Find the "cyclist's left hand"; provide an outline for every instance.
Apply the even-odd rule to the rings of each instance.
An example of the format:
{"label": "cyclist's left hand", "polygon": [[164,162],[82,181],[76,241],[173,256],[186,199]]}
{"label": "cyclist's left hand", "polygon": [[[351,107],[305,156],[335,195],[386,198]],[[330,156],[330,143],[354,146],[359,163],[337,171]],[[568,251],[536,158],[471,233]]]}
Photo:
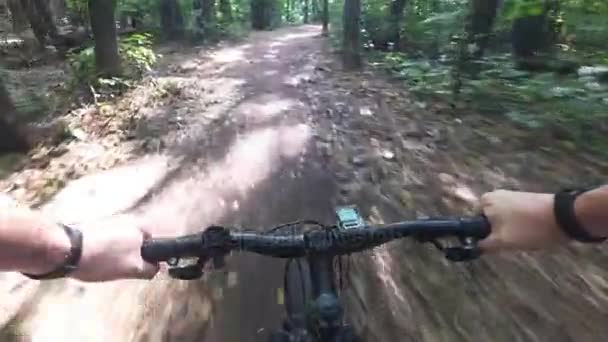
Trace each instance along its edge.
{"label": "cyclist's left hand", "polygon": [[141,256],[140,252],[142,243],[145,239],[149,238],[149,234],[140,228],[135,218],[127,215],[122,215],[98,222],[74,225],[83,232],[83,243],[82,256],[77,270],[69,276],[82,281],[94,282],[124,279],[151,279],[159,272],[159,265],[146,262]]}

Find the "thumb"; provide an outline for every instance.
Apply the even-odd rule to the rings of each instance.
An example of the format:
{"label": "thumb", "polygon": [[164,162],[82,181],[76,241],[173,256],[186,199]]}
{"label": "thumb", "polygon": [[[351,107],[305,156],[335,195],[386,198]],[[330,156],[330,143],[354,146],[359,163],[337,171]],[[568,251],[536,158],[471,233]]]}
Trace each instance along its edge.
{"label": "thumb", "polygon": [[[152,279],[159,272],[160,268],[159,263],[152,263],[145,261],[141,255],[141,251],[138,250],[139,255],[138,256],[140,264],[138,270],[137,278],[142,279]],[[151,239],[151,234],[147,231],[142,229],[142,242]]]}

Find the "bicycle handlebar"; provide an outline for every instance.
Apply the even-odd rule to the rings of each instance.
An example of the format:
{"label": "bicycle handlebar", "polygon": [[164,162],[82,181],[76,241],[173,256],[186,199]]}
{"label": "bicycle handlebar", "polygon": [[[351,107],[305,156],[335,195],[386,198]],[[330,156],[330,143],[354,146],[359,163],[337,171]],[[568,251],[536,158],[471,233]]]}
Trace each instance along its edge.
{"label": "bicycle handlebar", "polygon": [[146,240],[142,245],[141,254],[144,259],[149,262],[156,262],[167,261],[173,258],[198,257],[206,259],[227,254],[233,250],[241,250],[278,258],[295,258],[307,255],[324,254],[343,255],[370,249],[399,238],[412,237],[425,241],[430,241],[446,237],[457,237],[464,241],[468,239],[476,240],[486,238],[490,233],[491,229],[488,220],[483,216],[448,219],[427,219],[372,226],[357,229],[343,230],[328,229],[290,235],[275,235],[251,232],[236,232],[223,227],[213,226],[202,232],[175,238],[162,238]]}

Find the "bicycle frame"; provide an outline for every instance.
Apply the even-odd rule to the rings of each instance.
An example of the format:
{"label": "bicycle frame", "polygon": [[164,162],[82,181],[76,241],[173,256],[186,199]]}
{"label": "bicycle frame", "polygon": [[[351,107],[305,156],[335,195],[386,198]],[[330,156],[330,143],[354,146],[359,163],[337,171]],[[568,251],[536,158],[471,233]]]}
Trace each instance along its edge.
{"label": "bicycle frame", "polygon": [[[343,328],[345,328],[343,321],[343,308],[340,302],[336,289],[334,267],[334,255],[326,254],[306,257],[310,270],[305,276],[310,276],[311,294],[310,302],[306,304],[308,309],[304,313],[305,320],[291,320],[291,324],[295,323],[294,330],[307,331],[315,338],[319,339],[319,341],[338,341]],[[288,312],[288,319],[292,318],[295,312]]]}

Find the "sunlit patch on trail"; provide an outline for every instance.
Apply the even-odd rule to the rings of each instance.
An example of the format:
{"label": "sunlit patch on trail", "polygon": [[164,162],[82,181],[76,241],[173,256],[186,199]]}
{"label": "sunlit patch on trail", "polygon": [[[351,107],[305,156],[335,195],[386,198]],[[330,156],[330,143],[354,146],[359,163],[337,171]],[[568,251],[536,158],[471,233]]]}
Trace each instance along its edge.
{"label": "sunlit patch on trail", "polygon": [[219,50],[211,55],[211,57],[214,62],[224,63],[228,63],[245,60],[244,50],[246,49],[246,46],[237,46],[239,47],[226,48]]}
{"label": "sunlit patch on trail", "polygon": [[280,114],[288,111],[297,105],[297,103],[294,99],[286,98],[281,98],[280,96],[273,94],[266,94],[250,99],[235,109],[235,114],[245,116],[248,121],[258,122],[259,123],[275,117]]}
{"label": "sunlit patch on trail", "polygon": [[314,37],[320,33],[316,30],[312,30],[310,31],[298,33],[293,33],[284,35],[275,39],[275,42],[283,42],[287,41],[301,39]]}
{"label": "sunlit patch on trail", "polygon": [[145,157],[137,162],[81,178],[72,182],[56,195],[53,201],[44,207],[43,211],[71,222],[77,222],[86,219],[92,219],[105,217],[127,209],[143,196],[158,180],[162,178],[167,170],[169,159],[165,156]]}
{"label": "sunlit patch on trail", "polygon": [[278,74],[279,73],[278,70],[268,70],[263,72],[264,76],[274,76]]}

